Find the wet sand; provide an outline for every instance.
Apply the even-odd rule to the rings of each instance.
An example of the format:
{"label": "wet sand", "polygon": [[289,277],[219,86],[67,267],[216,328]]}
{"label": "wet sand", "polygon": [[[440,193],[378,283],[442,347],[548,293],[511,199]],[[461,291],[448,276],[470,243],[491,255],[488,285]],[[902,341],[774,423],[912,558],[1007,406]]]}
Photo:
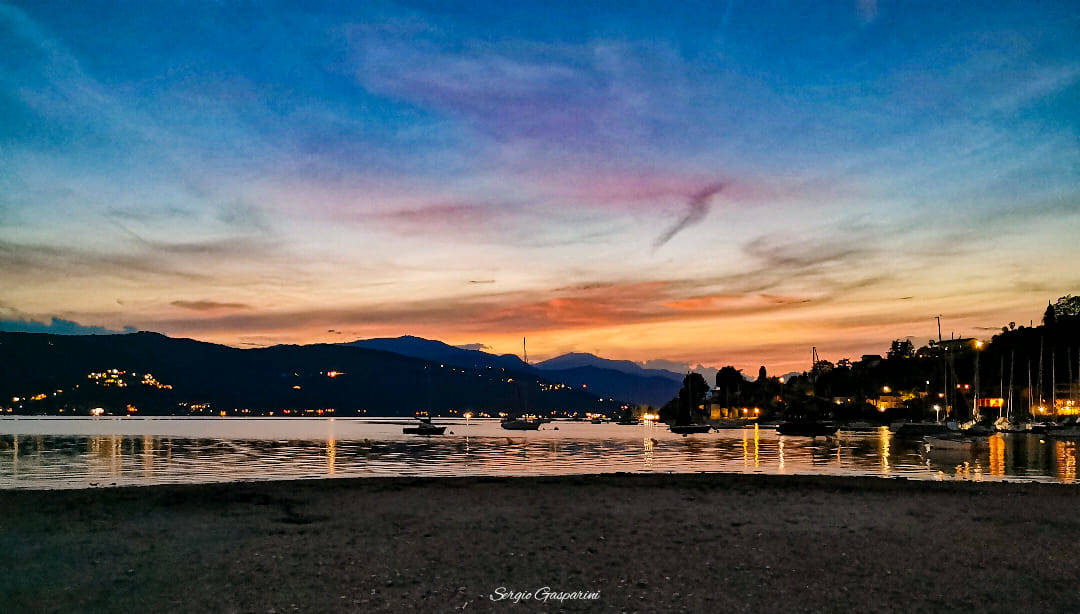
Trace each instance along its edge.
{"label": "wet sand", "polygon": [[[0,611],[290,612],[559,610],[728,612],[733,611],[1015,611],[1077,611],[1080,607],[1080,487],[1055,485],[911,482],[893,479],[731,475],[616,475],[550,478],[357,479],[0,493]],[[546,587],[554,591],[600,591],[596,600],[492,602],[488,595]]]}

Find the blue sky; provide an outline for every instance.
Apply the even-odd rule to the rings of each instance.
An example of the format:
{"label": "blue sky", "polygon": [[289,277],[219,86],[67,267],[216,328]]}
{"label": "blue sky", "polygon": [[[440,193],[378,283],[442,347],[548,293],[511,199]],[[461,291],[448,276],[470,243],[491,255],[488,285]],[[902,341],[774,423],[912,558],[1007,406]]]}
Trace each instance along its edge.
{"label": "blue sky", "polygon": [[17,322],[61,320],[116,330],[129,326],[247,346],[410,333],[513,351],[526,333],[538,357],[575,349],[635,360],[662,358],[716,364],[797,366],[810,343],[835,356],[877,351],[893,337],[929,338],[939,312],[959,335],[1039,316],[1044,301],[1077,290],[1080,171],[1080,16],[1070,3],[898,3],[865,1],[827,3],[613,3],[584,8],[575,3],[452,4],[342,3],[314,11],[305,3],[0,3],[0,193],[0,319]]}

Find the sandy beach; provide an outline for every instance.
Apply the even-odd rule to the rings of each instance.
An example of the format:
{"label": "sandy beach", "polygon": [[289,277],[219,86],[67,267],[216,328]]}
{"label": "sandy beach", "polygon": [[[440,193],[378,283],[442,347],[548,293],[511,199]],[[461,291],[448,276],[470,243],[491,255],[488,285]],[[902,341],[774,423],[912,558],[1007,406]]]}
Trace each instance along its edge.
{"label": "sandy beach", "polygon": [[1080,606],[1077,576],[1080,571],[1080,488],[1054,485],[914,482],[894,479],[726,475],[613,475],[555,478],[358,479],[0,493],[0,586],[4,612],[139,611],[238,612],[578,610],[615,611],[947,611],[970,608],[985,611],[1076,611]]}

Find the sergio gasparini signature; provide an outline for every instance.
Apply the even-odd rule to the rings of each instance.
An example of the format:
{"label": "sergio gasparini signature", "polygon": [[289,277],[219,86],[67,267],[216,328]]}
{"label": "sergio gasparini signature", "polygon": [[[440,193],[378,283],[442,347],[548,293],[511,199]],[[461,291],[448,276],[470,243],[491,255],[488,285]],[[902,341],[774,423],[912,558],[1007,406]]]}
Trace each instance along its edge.
{"label": "sergio gasparini signature", "polygon": [[516,591],[503,587],[497,587],[489,596],[490,601],[498,601],[509,600],[516,604],[522,601],[538,601],[545,602],[552,601],[599,600],[601,591],[562,591],[554,590],[546,586],[530,591]]}

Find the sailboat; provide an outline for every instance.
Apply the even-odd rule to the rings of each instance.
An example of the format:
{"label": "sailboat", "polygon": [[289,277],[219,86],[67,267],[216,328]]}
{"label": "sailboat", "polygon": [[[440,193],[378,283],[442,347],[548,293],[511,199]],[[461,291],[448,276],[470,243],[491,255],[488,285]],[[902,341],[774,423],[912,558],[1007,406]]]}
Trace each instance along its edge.
{"label": "sailboat", "polygon": [[[447,427],[434,424],[429,414],[422,416],[416,416],[418,424],[414,426],[408,426],[403,428],[403,433],[407,434],[428,436],[441,435],[445,433]],[[428,405],[430,411],[430,373],[428,373]]]}
{"label": "sailboat", "polygon": [[638,420],[634,418],[633,410],[628,404],[623,410],[616,422],[619,425],[634,425],[638,424]]}
{"label": "sailboat", "polygon": [[[518,430],[523,431],[538,430],[542,422],[538,419],[532,420],[523,415],[516,418],[508,416],[501,421],[500,426],[506,430]],[[523,360],[527,366],[527,350],[525,344],[526,340],[523,337]],[[522,403],[527,412],[527,395]],[[522,394],[527,394],[527,391]]]}
{"label": "sailboat", "polygon": [[403,428],[403,434],[424,435],[428,436],[437,435],[441,435],[445,433],[447,427],[434,424],[429,416],[417,416],[418,424],[414,426],[408,426]]}
{"label": "sailboat", "polygon": [[777,425],[777,432],[782,435],[815,437],[831,435],[839,431],[839,426],[833,421],[824,418],[830,413],[831,406],[827,400],[816,397],[809,397],[794,401],[786,413],[785,418]]}
{"label": "sailboat", "polygon": [[538,430],[541,424],[540,420],[532,420],[525,417],[514,418],[508,417],[501,421],[500,426],[506,430]]}

